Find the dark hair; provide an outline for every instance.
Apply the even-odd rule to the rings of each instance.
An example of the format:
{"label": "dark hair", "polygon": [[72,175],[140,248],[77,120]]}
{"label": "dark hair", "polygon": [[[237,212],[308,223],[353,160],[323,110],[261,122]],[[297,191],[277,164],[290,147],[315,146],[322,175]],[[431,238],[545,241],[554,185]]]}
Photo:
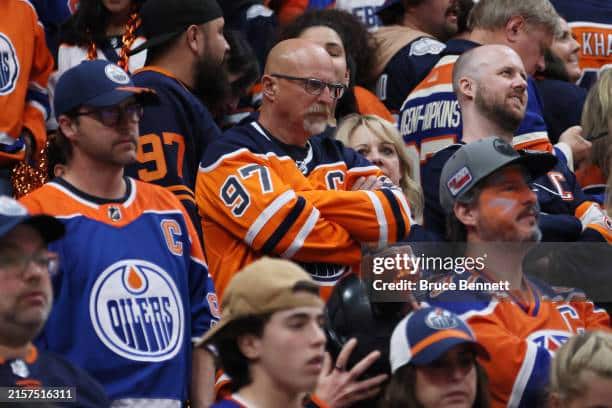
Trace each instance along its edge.
{"label": "dark hair", "polygon": [[47,152],[46,150],[47,158],[47,175],[49,180],[55,178],[54,167],[59,164],[66,165],[72,156],[72,145],[62,132],[59,127],[56,132],[49,133],[48,137]]}
{"label": "dark hair", "polygon": [[474,5],[474,0],[458,0],[457,4],[458,12],[457,19],[457,23],[458,27],[457,34],[463,33],[468,31],[468,20],[469,14]]}
{"label": "dark hair", "polygon": [[326,9],[308,11],[298,17],[286,26],[281,33],[279,41],[299,37],[302,32],[309,28],[319,26],[329,27],[337,33],[341,40],[345,49],[347,61],[347,66],[351,71],[350,87],[356,84],[369,88],[373,87],[377,79],[373,72],[376,61],[375,56],[377,46],[374,38],[358,18],[343,10],[335,9]]}
{"label": "dark hair", "polygon": [[232,83],[232,91],[236,93],[236,91],[241,91],[257,81],[260,75],[260,71],[257,58],[252,48],[249,43],[241,32],[237,30],[229,30],[224,30],[224,35],[230,47],[230,49],[227,60],[227,69],[230,74],[238,74],[239,78]]}
{"label": "dark hair", "polygon": [[[467,241],[467,230],[464,224],[457,218],[452,209],[446,218],[446,237],[449,242],[457,242],[462,243]],[[484,181],[488,179],[486,177],[469,190],[457,198],[456,201],[460,204],[468,206],[473,206],[478,200],[483,189]]]}
{"label": "dark hair", "polygon": [[545,69],[541,73],[545,78],[550,79],[555,79],[567,82],[570,82],[569,74],[568,74],[563,61],[550,49],[547,49],[544,54],[545,60]]}
{"label": "dark hair", "polygon": [[[101,0],[80,0],[76,11],[66,22],[61,25],[59,35],[60,43],[66,43],[79,46],[87,46],[92,41],[98,44],[103,42],[106,38],[106,28],[111,14],[104,6]],[[133,6],[139,8],[145,0],[131,0]]]}
{"label": "dark hair", "polygon": [[238,338],[245,335],[253,335],[258,337],[262,336],[265,324],[269,321],[271,314],[266,315],[250,316],[238,319],[228,324],[217,336],[213,343],[217,350],[217,356],[219,364],[231,379],[230,389],[234,392],[251,383],[252,379],[250,373],[250,361],[241,351],[238,345]]}
{"label": "dark hair", "polygon": [[[416,366],[412,364],[407,364],[398,369],[391,377],[390,381],[385,390],[384,395],[381,399],[379,405],[380,408],[425,408],[417,399],[415,390],[416,384]],[[475,400],[472,408],[489,408],[490,404],[490,398],[488,390],[488,378],[483,368],[476,362],[475,362],[477,379]]]}

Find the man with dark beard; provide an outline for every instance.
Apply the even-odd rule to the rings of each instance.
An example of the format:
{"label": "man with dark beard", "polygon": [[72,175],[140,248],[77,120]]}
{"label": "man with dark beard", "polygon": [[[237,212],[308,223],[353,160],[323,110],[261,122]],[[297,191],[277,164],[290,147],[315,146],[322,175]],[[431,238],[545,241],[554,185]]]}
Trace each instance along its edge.
{"label": "man with dark beard", "polygon": [[144,68],[135,73],[133,80],[136,85],[151,88],[157,92],[161,103],[157,106],[145,108],[140,124],[140,134],[137,153],[137,163],[126,167],[127,175],[166,187],[179,198],[189,213],[194,225],[200,228],[200,222],[195,203],[194,191],[198,164],[207,146],[220,137],[221,133],[208,110],[199,98],[205,93],[207,102],[224,96],[228,80],[223,62],[230,48],[223,35],[224,20],[220,8],[215,0],[149,0],[141,8],[142,27],[148,41],[132,51],[134,54],[147,48],[147,60]]}
{"label": "man with dark beard", "polygon": [[[511,144],[514,134],[524,117],[527,104],[527,75],[522,60],[514,50],[504,45],[484,45],[472,49],[462,54],[455,63],[452,76],[453,89],[459,104],[463,120],[463,137],[460,144],[454,144],[441,150],[431,157],[423,168],[423,187],[425,199],[424,222],[426,228],[443,236],[448,232],[445,223],[445,216],[439,201],[439,187],[441,171],[450,156],[464,144],[469,144],[493,135]],[[611,235],[604,212],[597,205],[587,200],[573,174],[560,160],[551,171],[530,182],[536,192],[540,210],[546,214],[538,218],[544,241],[565,241],[588,240],[602,241]],[[449,240],[459,239],[451,234]]]}
{"label": "man with dark beard", "polygon": [[[554,169],[556,158],[549,153],[517,151],[503,139],[495,137],[485,137],[464,145],[454,152],[443,167],[440,180],[440,202],[447,216],[449,228],[455,232],[455,238],[465,243],[464,249],[456,261],[462,260],[466,268],[454,270],[448,277],[435,283],[442,289],[430,291],[426,299],[429,305],[446,309],[455,313],[470,326],[479,342],[492,358],[478,360],[487,373],[492,408],[509,407],[541,407],[548,387],[551,357],[561,344],[574,335],[587,330],[609,330],[610,319],[607,313],[590,302],[580,290],[563,287],[554,287],[527,274],[523,262],[539,238],[537,197],[530,187],[529,179],[537,179]],[[524,104],[519,97],[506,92],[507,103],[516,105],[518,110]],[[516,84],[526,81],[515,78]],[[498,364],[503,358],[503,368]],[[582,267],[585,273],[590,269]]]}

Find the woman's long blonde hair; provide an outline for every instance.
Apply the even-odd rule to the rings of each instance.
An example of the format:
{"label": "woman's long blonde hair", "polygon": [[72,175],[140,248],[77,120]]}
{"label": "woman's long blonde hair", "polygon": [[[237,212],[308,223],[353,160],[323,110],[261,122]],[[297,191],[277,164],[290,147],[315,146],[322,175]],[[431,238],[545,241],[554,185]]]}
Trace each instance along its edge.
{"label": "woman's long blonde hair", "polygon": [[366,115],[352,114],[343,118],[336,131],[336,139],[342,141],[345,145],[350,147],[350,138],[359,127],[364,126],[379,138],[386,142],[392,143],[398,155],[401,167],[400,171],[401,175],[399,186],[408,200],[410,204],[413,217],[420,223],[422,219],[424,200],[421,186],[416,182],[412,176],[418,169],[413,169],[407,150],[396,127],[391,123],[375,115]]}
{"label": "woman's long blonde hair", "polygon": [[591,163],[599,167],[606,179],[610,177],[611,172],[612,140],[612,101],[612,69],[607,69],[602,72],[597,82],[593,85],[586,98],[582,113],[581,124],[586,139],[592,141],[592,147],[590,159]]}

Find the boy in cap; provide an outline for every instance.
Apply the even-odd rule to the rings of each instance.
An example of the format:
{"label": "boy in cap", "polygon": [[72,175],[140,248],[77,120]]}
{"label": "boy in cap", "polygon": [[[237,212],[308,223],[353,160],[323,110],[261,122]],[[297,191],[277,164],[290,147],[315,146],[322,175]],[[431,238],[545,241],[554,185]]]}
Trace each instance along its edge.
{"label": "boy in cap", "polygon": [[55,305],[39,341],[40,346],[66,356],[89,372],[103,385],[115,405],[180,406],[189,396],[193,406],[206,406],[212,396],[213,370],[211,357],[202,349],[192,350],[192,343],[205,333],[216,320],[216,298],[197,234],[185,210],[174,195],[161,187],[137,181],[123,175],[124,166],[136,160],[138,127],[143,105],[150,103],[154,97],[150,90],[134,86],[128,75],[116,65],[102,60],[84,62],[65,72],[58,81],[54,102],[59,128],[59,140],[67,158],[64,174],[21,200],[34,213],[49,213],[61,219],[69,233],[51,246],[65,260],[53,282],[58,289]]}
{"label": "boy in cap", "polygon": [[392,376],[381,406],[398,407],[416,407],[433,408],[456,407],[489,408],[489,396],[486,386],[486,375],[476,360],[477,355],[486,361],[490,358],[486,350],[479,344],[472,331],[456,314],[440,308],[425,307],[414,311],[400,321],[394,329],[390,342],[390,358]]}
{"label": "boy in cap", "polygon": [[31,216],[27,212],[26,208],[8,196],[0,196],[0,386],[14,388],[73,387],[71,398],[68,397],[68,390],[64,390],[61,400],[67,401],[71,399],[83,407],[108,407],[109,402],[101,386],[92,379],[86,372],[72,364],[62,357],[36,348],[32,342],[44,325],[50,312],[53,299],[51,276],[57,272],[59,264],[58,254],[47,250],[47,244],[63,237],[65,230],[64,225],[53,217],[46,215]]}
{"label": "boy in cap", "polygon": [[[341,352],[332,371],[329,357],[325,355],[326,338],[322,329],[324,304],[319,295],[319,286],[305,270],[290,261],[265,257],[246,267],[230,281],[222,301],[222,316],[220,322],[210,330],[200,343],[212,346],[217,350],[221,366],[231,378],[232,395],[218,403],[213,407],[249,407],[292,408],[303,407],[304,395],[316,389],[319,397],[311,396],[310,406],[349,406],[351,402],[370,397],[378,392],[378,388],[387,376],[378,376],[361,382],[356,379],[380,356],[378,352],[372,353],[346,372],[345,365],[355,341]],[[344,405],[332,405],[341,395],[345,398]]]}
{"label": "boy in cap", "polygon": [[146,0],[140,11],[144,34],[149,40],[134,50],[134,54],[147,48],[147,59],[144,68],[135,73],[133,80],[136,85],[155,89],[160,100],[158,105],[145,107],[140,126],[140,136],[138,140],[138,161],[127,167],[127,174],[144,181],[164,186],[179,198],[187,210],[195,227],[200,231],[200,221],[195,203],[194,189],[199,162],[208,145],[222,136],[208,108],[201,101],[201,95],[206,94],[208,100],[222,99],[229,88],[227,73],[223,63],[229,48],[223,34],[224,21],[221,9],[215,0]]}
{"label": "boy in cap", "polygon": [[489,378],[493,407],[512,406],[541,406],[542,390],[546,390],[551,354],[570,337],[585,330],[609,328],[610,321],[607,313],[586,299],[584,294],[574,289],[552,287],[546,283],[527,276],[523,270],[523,261],[528,252],[541,237],[538,222],[537,196],[529,187],[527,178],[543,175],[555,165],[556,157],[546,153],[517,152],[511,145],[499,138],[489,137],[464,145],[453,154],[443,167],[440,182],[440,203],[447,215],[448,232],[456,241],[465,242],[465,251],[461,255],[466,263],[471,259],[472,266],[443,280],[447,290],[431,291],[426,303],[453,311],[469,324],[481,343],[493,357],[505,356],[504,369],[491,362],[482,361]]}

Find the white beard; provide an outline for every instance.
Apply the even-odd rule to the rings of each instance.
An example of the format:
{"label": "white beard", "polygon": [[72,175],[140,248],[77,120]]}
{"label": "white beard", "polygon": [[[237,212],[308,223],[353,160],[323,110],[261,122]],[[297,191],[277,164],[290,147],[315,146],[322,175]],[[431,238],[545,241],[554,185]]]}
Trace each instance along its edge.
{"label": "white beard", "polygon": [[320,134],[325,131],[327,125],[327,121],[323,120],[315,119],[314,120],[308,117],[305,117],[303,123],[303,127],[306,132],[311,136]]}

